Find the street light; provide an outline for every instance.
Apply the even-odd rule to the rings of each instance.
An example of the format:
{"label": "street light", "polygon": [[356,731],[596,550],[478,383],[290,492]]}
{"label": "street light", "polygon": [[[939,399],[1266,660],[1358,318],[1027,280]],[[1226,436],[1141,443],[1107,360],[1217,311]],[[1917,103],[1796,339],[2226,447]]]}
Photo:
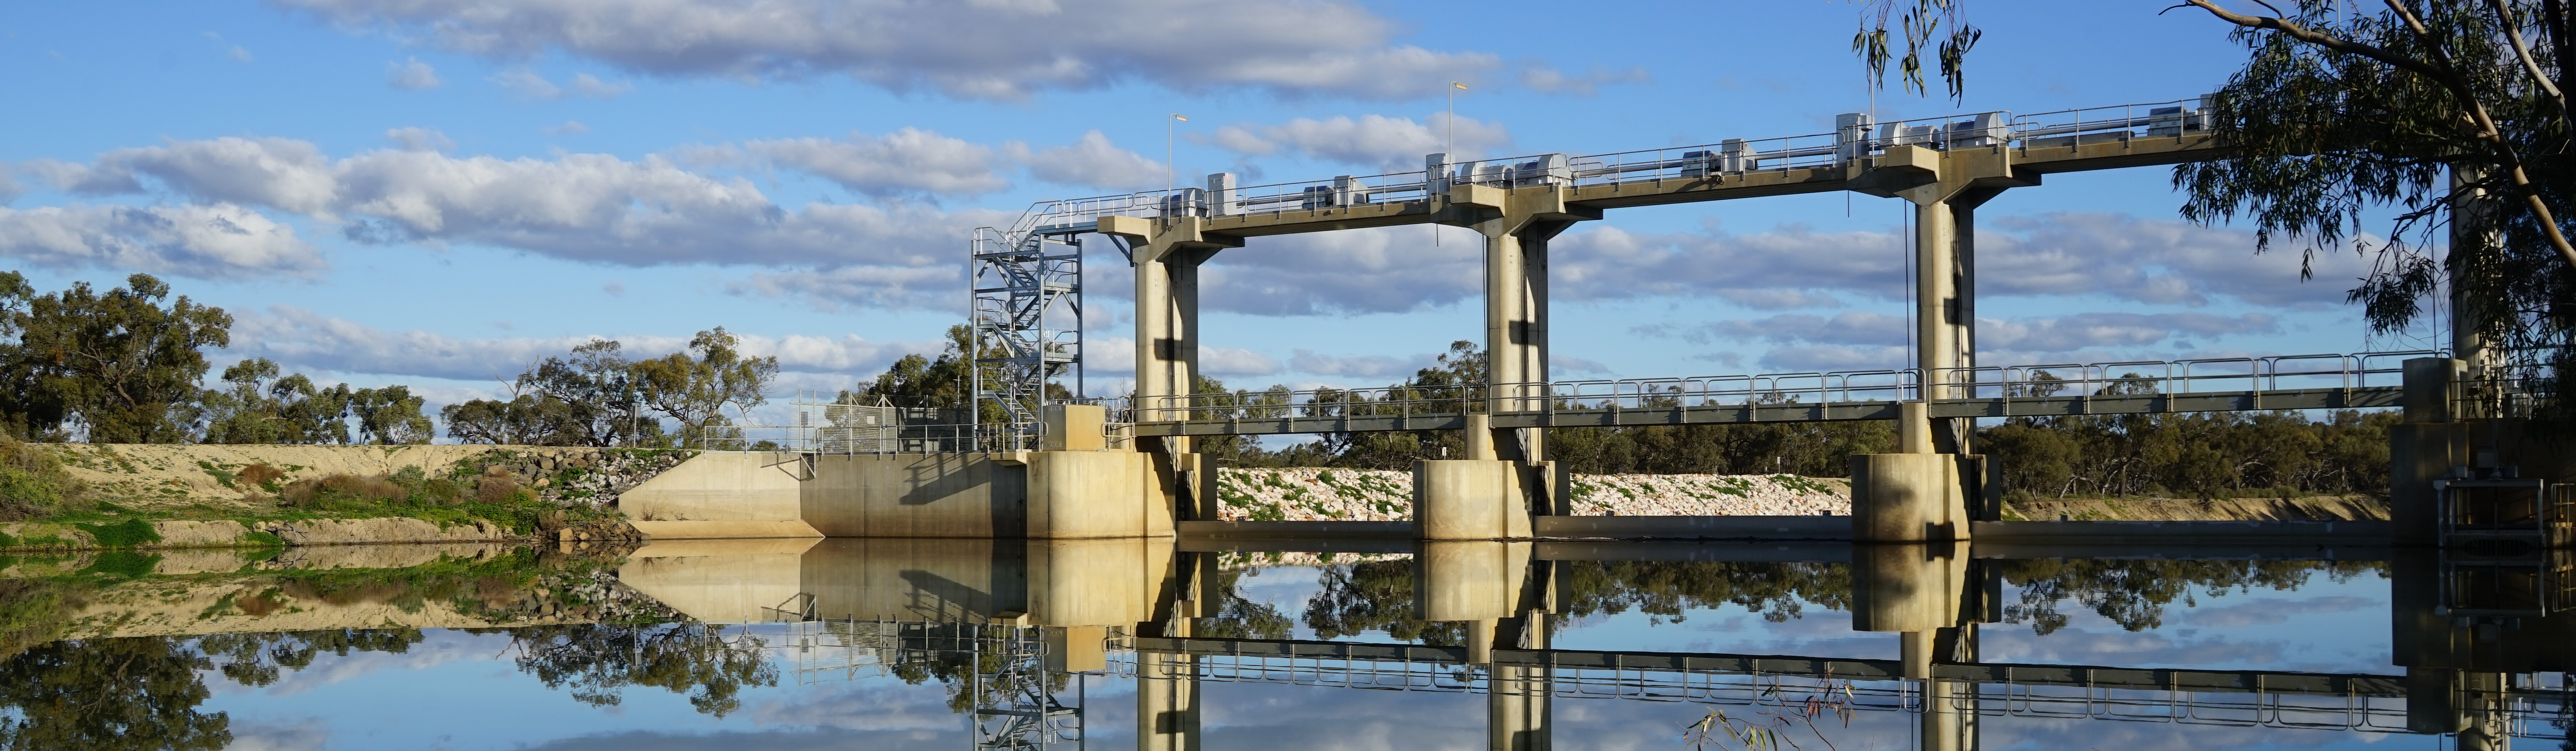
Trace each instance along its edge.
{"label": "street light", "polygon": [[1174,189],[1176,180],[1174,162],[1174,143],[1176,132],[1176,123],[1189,121],[1187,117],[1177,113],[1171,113],[1167,122],[1167,183],[1166,192],[1168,201],[1168,194]]}

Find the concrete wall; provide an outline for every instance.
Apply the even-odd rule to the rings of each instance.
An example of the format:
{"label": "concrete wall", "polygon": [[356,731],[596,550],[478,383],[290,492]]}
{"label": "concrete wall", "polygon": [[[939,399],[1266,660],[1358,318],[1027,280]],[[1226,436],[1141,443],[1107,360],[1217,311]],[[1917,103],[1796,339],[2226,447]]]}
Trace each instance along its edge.
{"label": "concrete wall", "polygon": [[711,622],[730,623],[771,620],[769,609],[781,606],[803,591],[799,563],[805,551],[819,542],[812,538],[792,539],[655,541],[633,552],[618,570],[619,581],[691,617]]}
{"label": "concrete wall", "polygon": [[804,519],[822,534],[833,537],[1023,537],[1027,532],[1027,453],[984,455],[823,456],[816,459],[814,478],[803,485],[799,503]]}
{"label": "concrete wall", "polygon": [[1147,454],[1115,451],[1067,451],[977,455],[829,456],[817,458],[812,481],[805,482],[798,501],[803,519],[821,533],[833,537],[1069,539],[1172,535],[1172,500]]}
{"label": "concrete wall", "polygon": [[1515,461],[1471,459],[1417,461],[1414,472],[1415,515],[1418,535],[1424,540],[1480,540],[1529,539],[1532,535],[1527,491],[1521,466]]}
{"label": "concrete wall", "polygon": [[623,493],[617,502],[637,529],[652,539],[788,537],[813,537],[821,534],[801,520],[796,455],[778,452],[707,452],[692,458]]}
{"label": "concrete wall", "polygon": [[1158,472],[1148,454],[1122,451],[1066,451],[1030,453],[1027,468],[1027,537],[1043,539],[1070,539],[1172,535],[1175,517],[1170,496],[1159,492]]}
{"label": "concrete wall", "polygon": [[1163,583],[1173,575],[1173,547],[1169,539],[1132,538],[1113,540],[870,539],[835,538],[814,540],[656,542],[638,551],[618,573],[627,583],[697,618],[720,622],[770,620],[773,608],[803,592],[812,595],[815,614],[832,618],[970,621],[1026,618],[1034,625],[1061,626],[1131,625],[1149,619]]}

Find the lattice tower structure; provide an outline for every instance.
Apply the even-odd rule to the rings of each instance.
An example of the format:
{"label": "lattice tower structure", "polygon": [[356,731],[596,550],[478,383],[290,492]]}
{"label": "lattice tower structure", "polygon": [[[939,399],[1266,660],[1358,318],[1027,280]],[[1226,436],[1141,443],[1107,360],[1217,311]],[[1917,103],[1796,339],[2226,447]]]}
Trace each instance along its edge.
{"label": "lattice tower structure", "polygon": [[[1002,424],[995,426],[993,450],[1026,449],[1036,444],[1042,407],[1049,401],[1045,386],[1071,371],[1078,386],[1082,376],[1083,324],[1081,247],[1072,232],[1037,232],[1031,226],[1015,226],[1009,230],[979,228],[974,237],[971,280],[972,388],[977,406],[989,402],[1000,409]],[[1024,217],[1019,225],[1031,225],[1033,217]]]}

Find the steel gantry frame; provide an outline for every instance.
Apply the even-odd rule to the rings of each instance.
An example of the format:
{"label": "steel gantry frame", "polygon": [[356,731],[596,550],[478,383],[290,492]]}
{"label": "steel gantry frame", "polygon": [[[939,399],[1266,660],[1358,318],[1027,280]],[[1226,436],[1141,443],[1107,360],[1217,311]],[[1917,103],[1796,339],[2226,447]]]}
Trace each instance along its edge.
{"label": "steel gantry frame", "polygon": [[[1192,396],[1197,368],[1197,266],[1223,248],[1241,247],[1246,237],[1428,223],[1476,228],[1487,240],[1488,353],[1505,383],[1545,383],[1546,379],[1546,242],[1574,222],[1600,219],[1604,209],[1848,190],[1915,201],[1926,214],[1926,247],[1958,245],[1953,277],[1925,281],[1939,309],[1957,311],[1917,364],[1923,370],[1974,368],[1973,345],[1972,326],[1973,272],[1964,247],[1972,207],[2008,187],[2036,185],[2046,173],[2168,164],[2212,158],[2224,152],[2210,135],[2211,113],[2200,99],[2021,115],[1993,112],[1879,123],[1867,114],[1844,114],[1830,133],[1592,155],[1545,154],[1494,160],[1455,161],[1447,154],[1430,154],[1422,171],[1241,187],[1230,173],[1210,175],[1206,186],[1037,202],[1009,228],[976,231],[976,332],[1007,350],[978,353],[978,400],[998,403],[1006,434],[1034,434],[1047,378],[1083,367],[1077,323],[1068,347],[1045,312],[1058,304],[1080,313],[1078,283],[1060,296],[1046,291],[1030,267],[1050,239],[1095,232],[1121,239],[1138,276],[1137,395],[1145,400]],[[1528,396],[1489,394],[1499,408],[1533,406]],[[1138,414],[1139,422],[1163,421],[1159,414]]]}
{"label": "steel gantry frame", "polygon": [[[1083,323],[1081,247],[1074,233],[1061,230],[1037,231],[1016,224],[1011,230],[979,228],[973,238],[970,313],[971,389],[979,415],[987,403],[999,408],[1003,421],[980,436],[996,445],[978,447],[984,450],[1023,450],[1037,445],[1040,414],[1049,400],[1047,386],[1070,370],[1078,387],[1082,378]],[[1023,217],[1021,225],[1028,225],[1033,218]]]}

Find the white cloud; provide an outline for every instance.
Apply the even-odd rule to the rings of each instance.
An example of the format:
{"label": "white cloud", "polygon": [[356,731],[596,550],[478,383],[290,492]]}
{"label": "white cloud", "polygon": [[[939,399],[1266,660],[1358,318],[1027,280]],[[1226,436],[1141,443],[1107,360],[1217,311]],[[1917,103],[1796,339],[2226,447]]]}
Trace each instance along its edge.
{"label": "white cloud", "polygon": [[1570,76],[1552,67],[1544,65],[1530,65],[1521,70],[1521,84],[1540,93],[1592,96],[1603,86],[1625,83],[1645,83],[1652,80],[1643,67],[1633,67],[1624,71],[1612,71],[1595,65],[1583,76]]}
{"label": "white cloud", "polygon": [[[889,284],[909,279],[923,287],[877,290],[874,299],[929,300],[931,293],[952,294],[957,242],[974,227],[1005,223],[1013,214],[989,210],[946,211],[906,202],[880,206],[816,203],[792,210],[778,206],[746,180],[699,175],[656,156],[633,161],[602,154],[565,154],[550,159],[458,157],[427,150],[376,150],[333,161],[306,141],[226,138],[110,152],[89,165],[44,162],[29,169],[76,193],[143,193],[157,187],[201,201],[259,205],[313,217],[360,243],[472,244],[511,249],[572,260],[632,266],[693,263],[827,268],[939,269],[936,273],[879,271]],[[388,138],[426,146],[440,143],[430,131],[396,130]],[[866,296],[844,289],[843,300]],[[855,283],[858,271],[840,278]]]}
{"label": "white cloud", "polygon": [[1369,312],[1404,312],[1446,304],[1483,294],[1482,241],[1474,233],[1454,228],[1445,229],[1445,240],[1435,245],[1432,229],[1425,225],[1258,238],[1243,248],[1223,251],[1202,269],[1202,304],[1211,309],[1262,315],[1311,315]]}
{"label": "white cloud", "polygon": [[1437,365],[1436,355],[1425,354],[1408,357],[1358,356],[1345,357],[1320,354],[1306,349],[1295,349],[1289,361],[1289,368],[1295,372],[1314,375],[1362,378],[1402,378],[1411,376],[1419,370]]}
{"label": "white cloud", "polygon": [[0,206],[4,206],[12,202],[24,193],[24,188],[6,170],[0,170]]}
{"label": "white cloud", "polygon": [[[2201,306],[2228,298],[2260,306],[2315,310],[2340,305],[2353,280],[2367,274],[2367,261],[2347,251],[2316,256],[2315,281],[2301,282],[2297,252],[2255,253],[2251,233],[2229,228],[2206,228],[2175,220],[2102,213],[2058,212],[1985,218],[1975,240],[1979,295],[1986,297],[2096,295],[2144,303]],[[1580,228],[1550,243],[1554,291],[1560,301],[1716,294],[1752,304],[1833,300],[1829,294],[1899,300],[1907,293],[1905,244],[1892,232],[1819,232],[1793,225],[1765,233],[1735,235],[1712,231],[1642,235],[1606,225]]]}
{"label": "white cloud", "polygon": [[398,89],[409,90],[424,90],[437,88],[443,85],[433,66],[413,57],[400,62],[388,62],[386,66],[386,77],[388,85]]}
{"label": "white cloud", "polygon": [[563,89],[540,75],[524,69],[501,72],[491,77],[491,81],[505,89],[530,99],[541,100],[560,99],[564,93]]}
{"label": "white cloud", "polygon": [[604,81],[588,73],[578,73],[570,84],[573,91],[583,96],[602,99],[614,98],[631,92],[633,88],[631,84],[620,82],[612,82]]}
{"label": "white cloud", "polygon": [[[1269,376],[1285,372],[1280,363],[1270,356],[1248,349],[1204,345],[1200,346],[1200,366],[1203,374],[1220,378]],[[1085,367],[1090,377],[1114,376],[1132,377],[1134,370],[1134,339],[1127,337],[1094,335],[1086,338],[1085,346],[1089,353]],[[1228,384],[1230,388],[1253,388],[1245,383]]]}
{"label": "white cloud", "polygon": [[[582,336],[469,339],[418,330],[388,331],[281,304],[262,311],[237,311],[233,352],[246,357],[267,357],[290,367],[336,372],[478,381],[513,377],[539,358],[563,355],[593,337]],[[754,356],[778,356],[783,371],[853,376],[873,374],[906,353],[938,351],[936,344],[870,341],[851,334],[835,338],[796,335],[777,337],[737,332],[742,352]],[[656,357],[685,349],[688,336],[613,336],[628,357]]]}
{"label": "white cloud", "polygon": [[[2164,313],[2084,312],[2060,316],[1978,320],[1976,344],[1981,362],[1988,365],[2040,362],[2085,362],[2153,350],[2199,350],[2196,339],[2280,332],[2277,317],[2256,311],[2233,316],[2196,312]],[[1694,326],[1651,324],[1636,327],[1635,333],[1705,345],[1725,341],[1777,344],[1760,358],[1765,367],[1795,370],[1821,370],[1908,367],[1913,359],[1907,344],[1910,321],[1902,316],[1869,311],[1846,311],[1834,315],[1784,314],[1752,319],[1725,320]]]}
{"label": "white cloud", "polygon": [[311,277],[328,265],[317,251],[296,236],[293,228],[238,206],[219,203],[210,205],[148,206],[79,205],[18,210],[0,208],[0,255],[42,266],[61,268],[91,267],[134,270],[202,278],[237,278],[271,276]]}
{"label": "white cloud", "polygon": [[879,137],[855,132],[841,139],[807,138],[748,141],[739,148],[772,163],[826,178],[851,190],[872,195],[912,193],[966,195],[992,192],[1010,187],[999,171],[1001,157],[993,148],[930,131],[907,127]]}
{"label": "white cloud", "polygon": [[[1213,135],[1194,138],[1246,156],[1265,156],[1287,151],[1307,158],[1379,168],[1388,171],[1419,171],[1425,155],[1449,150],[1448,113],[1435,113],[1425,122],[1373,114],[1358,117],[1338,116],[1322,120],[1298,118],[1279,125],[1235,125],[1219,128]],[[1513,143],[1507,128],[1498,124],[1462,117],[1456,120],[1456,153],[1469,157],[1493,153]]]}
{"label": "white cloud", "polygon": [[132,193],[143,191],[142,178],[153,178],[174,192],[201,200],[265,205],[296,213],[324,212],[333,200],[337,185],[328,162],[316,146],[294,139],[222,137],[218,139],[176,142],[166,146],[121,149],[107,152],[87,166],[42,161],[32,167],[64,190],[89,194]]}
{"label": "white cloud", "polygon": [[443,152],[454,148],[455,143],[441,132],[433,129],[415,127],[392,128],[385,132],[387,139],[398,147],[406,151]]}
{"label": "white cloud", "polygon": [[1014,158],[1025,163],[1034,177],[1049,182],[1111,190],[1135,190],[1161,186],[1171,178],[1163,163],[1115,146],[1101,131],[1091,130],[1071,145],[1032,150],[1024,144],[1014,142],[1005,146]]}
{"label": "white cloud", "polygon": [[317,720],[309,720],[291,725],[280,725],[249,723],[241,723],[230,728],[232,740],[223,751],[318,751],[328,745],[331,734],[327,725]]}
{"label": "white cloud", "polygon": [[1135,79],[1187,91],[1215,88],[1253,88],[1285,95],[1332,95],[1390,99],[1414,98],[1501,66],[1492,54],[1442,52],[1389,43],[1396,25],[1352,0],[1290,0],[1253,4],[1206,0],[1041,0],[954,3],[812,0],[640,0],[605,4],[588,0],[280,0],[348,28],[393,27],[405,34],[426,33],[447,49],[517,61],[554,49],[658,76],[791,77],[835,73],[897,92],[929,88],[956,97],[1016,99],[1047,89],[1093,89]]}
{"label": "white cloud", "polygon": [[589,126],[576,120],[568,120],[558,125],[546,127],[541,130],[547,134],[563,135],[576,135],[590,132]]}
{"label": "white cloud", "polygon": [[732,294],[803,299],[820,311],[837,312],[850,308],[931,308],[957,304],[963,274],[959,264],[912,267],[869,266],[757,273],[727,286]]}

